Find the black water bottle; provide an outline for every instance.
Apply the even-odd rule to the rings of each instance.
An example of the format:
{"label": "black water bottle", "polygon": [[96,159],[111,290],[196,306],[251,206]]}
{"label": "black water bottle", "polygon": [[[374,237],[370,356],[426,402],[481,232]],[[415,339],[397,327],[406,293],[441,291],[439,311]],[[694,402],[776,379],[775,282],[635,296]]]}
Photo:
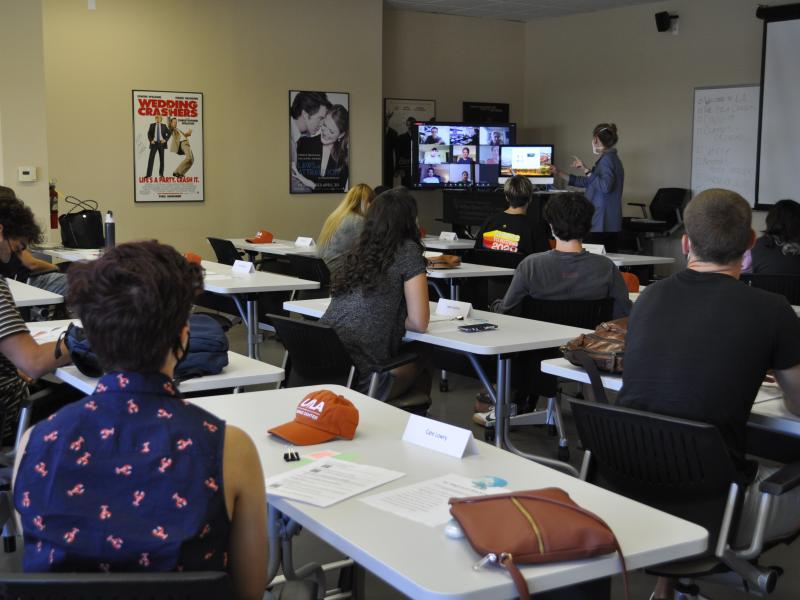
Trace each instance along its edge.
{"label": "black water bottle", "polygon": [[105,248],[113,248],[115,245],[115,223],[113,217],[113,212],[109,210],[106,214],[105,219],[104,231],[105,237]]}

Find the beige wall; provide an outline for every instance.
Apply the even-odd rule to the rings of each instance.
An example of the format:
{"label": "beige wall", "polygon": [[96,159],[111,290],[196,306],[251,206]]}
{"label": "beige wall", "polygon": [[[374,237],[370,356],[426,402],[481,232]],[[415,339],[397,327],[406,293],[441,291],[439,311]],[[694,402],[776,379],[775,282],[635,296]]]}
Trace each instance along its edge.
{"label": "beige wall", "polygon": [[[42,21],[40,0],[3,0],[0,4],[0,21],[3,25],[3,49],[0,53],[0,159],[0,183],[15,189],[16,193],[33,208],[40,224],[46,232],[49,225],[48,183],[48,157],[44,65],[42,46]],[[17,181],[17,169],[20,165],[37,167],[39,180],[35,183],[21,183]]]}
{"label": "beige wall", "polygon": [[[511,121],[522,122],[524,116],[523,95],[525,27],[522,23],[454,16],[390,10],[384,12],[383,41],[383,97],[436,99],[437,105],[437,120],[462,120],[462,101],[506,102],[510,104]],[[443,225],[433,220],[441,215],[441,191],[415,192],[420,210],[420,222],[430,231],[439,231]]]}
{"label": "beige wall", "polygon": [[[528,23],[526,30],[526,57],[525,124],[533,136],[556,143],[556,162],[565,169],[574,153],[591,162],[591,130],[598,122],[609,121],[617,123],[620,134],[619,151],[626,170],[625,201],[649,202],[658,187],[690,187],[693,87],[759,83],[760,71],[762,22],[754,17],[758,0],[681,0]],[[680,14],[679,35],[656,32],[653,13],[664,10]],[[545,59],[550,68],[548,77],[541,77],[535,66]]]}
{"label": "beige wall", "polygon": [[[58,178],[60,193],[98,200],[102,208],[115,210],[118,240],[152,237],[213,257],[203,238],[209,235],[243,237],[263,226],[283,236],[317,235],[323,221],[342,195],[291,196],[288,192],[288,90],[313,89],[350,92],[352,181],[379,182],[381,167],[381,44],[382,2],[374,0],[237,0],[231,3],[212,0],[99,0],[97,11],[88,11],[84,0],[43,0],[50,175]],[[134,205],[132,173],[131,89],[200,91],[204,93],[205,203]]]}

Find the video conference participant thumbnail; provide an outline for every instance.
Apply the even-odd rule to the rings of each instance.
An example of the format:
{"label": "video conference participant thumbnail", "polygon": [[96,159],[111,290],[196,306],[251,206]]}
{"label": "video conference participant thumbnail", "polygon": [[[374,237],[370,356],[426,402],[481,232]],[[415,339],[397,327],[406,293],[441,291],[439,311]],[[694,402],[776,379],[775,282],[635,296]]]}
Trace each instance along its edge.
{"label": "video conference participant thumbnail", "polygon": [[478,151],[478,161],[480,164],[495,165],[500,165],[500,146],[479,146]]}
{"label": "video conference participant thumbnail", "polygon": [[454,145],[463,146],[467,145],[472,146],[476,146],[479,144],[480,136],[480,128],[476,126],[449,126],[449,144]]}
{"label": "video conference participant thumbnail", "polygon": [[495,146],[508,145],[510,142],[507,129],[502,127],[480,127],[480,145]]}
{"label": "video conference participant thumbnail", "polygon": [[465,164],[469,165],[474,164],[477,148],[476,146],[462,146],[454,145],[452,154],[453,160],[450,162],[454,162],[457,164]]}
{"label": "video conference participant thumbnail", "polygon": [[463,187],[472,186],[474,182],[471,165],[457,164],[449,164],[449,180],[448,187]]}
{"label": "video conference participant thumbnail", "polygon": [[420,165],[420,174],[419,183],[427,185],[438,185],[447,184],[450,180],[450,165]]}
{"label": "video conference participant thumbnail", "polygon": [[474,176],[474,180],[477,187],[495,187],[498,185],[499,165],[489,164],[479,164],[474,166],[475,175]]}
{"label": "video conference participant thumbnail", "polygon": [[448,126],[426,125],[419,126],[419,144],[444,145],[450,145],[450,129]]}
{"label": "video conference participant thumbnail", "polygon": [[450,154],[450,146],[446,146],[427,144],[419,145],[419,164],[433,165],[442,164],[449,162]]}

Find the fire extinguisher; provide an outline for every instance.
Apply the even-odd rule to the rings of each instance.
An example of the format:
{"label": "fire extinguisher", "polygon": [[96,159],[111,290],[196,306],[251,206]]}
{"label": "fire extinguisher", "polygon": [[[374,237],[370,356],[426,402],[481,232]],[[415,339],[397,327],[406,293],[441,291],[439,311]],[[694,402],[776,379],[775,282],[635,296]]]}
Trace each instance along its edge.
{"label": "fire extinguisher", "polygon": [[55,187],[56,181],[52,179],[49,183],[50,218],[50,229],[58,229],[58,193]]}

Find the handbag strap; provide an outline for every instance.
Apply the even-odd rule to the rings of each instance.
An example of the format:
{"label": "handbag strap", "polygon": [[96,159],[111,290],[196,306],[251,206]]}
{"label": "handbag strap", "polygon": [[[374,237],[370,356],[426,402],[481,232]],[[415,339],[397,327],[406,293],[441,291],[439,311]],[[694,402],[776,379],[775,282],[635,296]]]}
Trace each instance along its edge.
{"label": "handbag strap", "polygon": [[518,567],[513,560],[513,556],[509,554],[502,554],[499,560],[499,564],[507,570],[511,576],[517,589],[520,599],[527,600],[530,596],[529,588],[525,579],[522,575]]}
{"label": "handbag strap", "polygon": [[602,381],[600,372],[596,364],[584,350],[577,349],[572,352],[573,357],[578,360],[588,375],[594,395],[594,401],[608,405],[608,401]]}
{"label": "handbag strap", "polygon": [[71,205],[71,207],[67,214],[70,214],[78,209],[83,210],[98,210],[99,205],[96,201],[91,199],[83,200],[71,195],[65,197],[65,202]]}

